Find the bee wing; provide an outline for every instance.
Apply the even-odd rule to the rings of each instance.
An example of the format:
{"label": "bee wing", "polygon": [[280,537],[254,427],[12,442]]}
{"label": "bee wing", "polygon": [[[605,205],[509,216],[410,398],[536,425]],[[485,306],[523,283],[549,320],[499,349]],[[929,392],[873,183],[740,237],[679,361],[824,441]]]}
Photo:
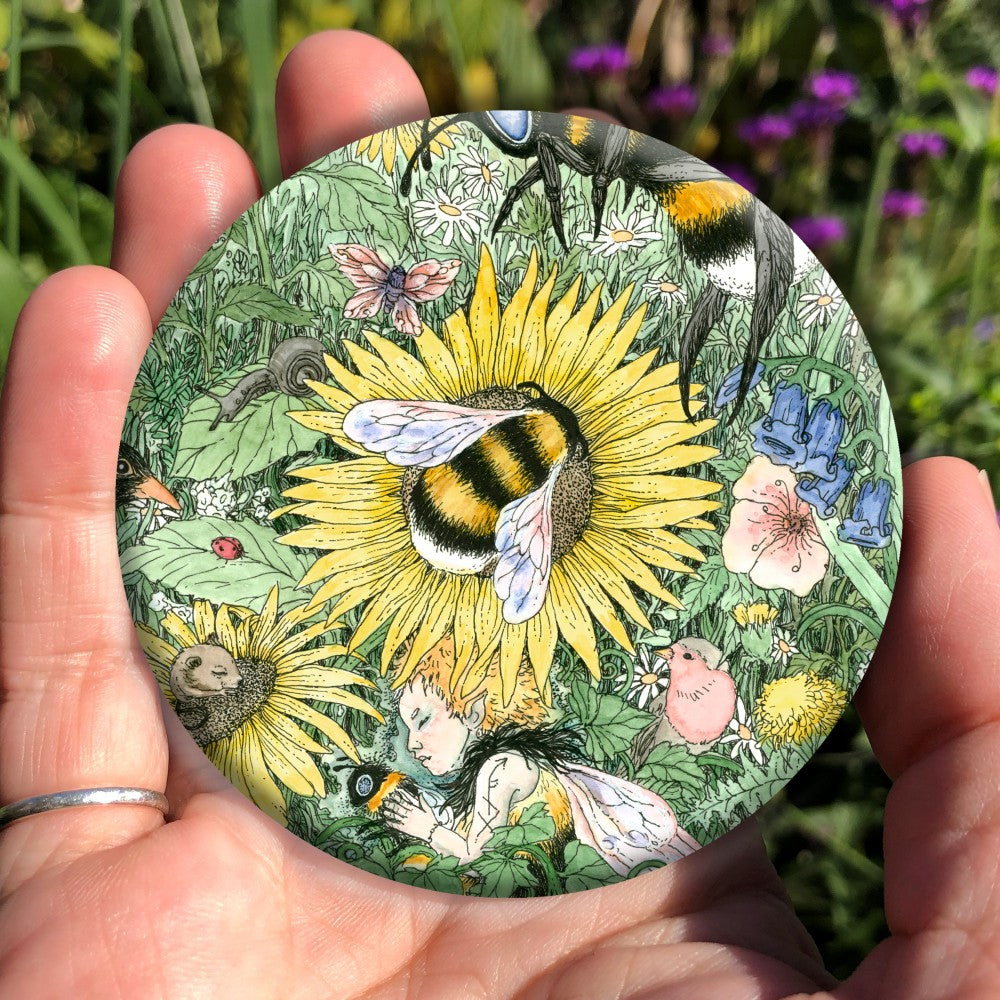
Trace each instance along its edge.
{"label": "bee wing", "polygon": [[430,301],[444,294],[454,281],[462,262],[457,259],[443,261],[431,259],[416,264],[408,270],[404,281],[403,294],[414,302]]}
{"label": "bee wing", "polygon": [[673,810],[661,797],[641,786],[602,771],[578,764],[562,764],[558,775],[569,799],[577,838],[595,849],[619,875],[626,875],[638,865],[648,861],[674,861],[698,849],[699,843],[679,826]]}
{"label": "bee wing", "polygon": [[403,400],[374,400],[357,404],[344,416],[344,432],[350,439],[371,451],[384,453],[388,461],[397,466],[430,468],[444,463],[471,445],[489,430],[506,420],[529,411],[514,410],[477,409],[444,402]]}
{"label": "bee wing", "polygon": [[503,604],[503,617],[508,623],[517,624],[528,620],[539,612],[546,596],[551,568],[551,549],[552,529],[551,506],[554,487],[562,462],[556,462],[542,486],[509,504],[500,511],[495,531],[495,545],[501,556],[494,572],[494,587]]}
{"label": "bee wing", "polygon": [[344,275],[360,290],[384,289],[389,275],[389,268],[374,250],[359,244],[330,244],[328,248]]}

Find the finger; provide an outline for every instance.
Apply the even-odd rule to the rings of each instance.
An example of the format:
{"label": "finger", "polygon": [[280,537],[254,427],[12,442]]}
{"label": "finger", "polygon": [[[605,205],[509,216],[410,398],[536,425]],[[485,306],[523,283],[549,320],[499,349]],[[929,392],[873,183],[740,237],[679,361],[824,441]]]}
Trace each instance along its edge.
{"label": "finger", "polygon": [[158,322],[180,284],[220,234],[260,196],[260,184],[251,160],[239,145],[219,131],[195,125],[174,125],[157,130],[139,142],[127,157],[117,184],[112,266],[128,277],[144,296],[154,323]]}
{"label": "finger", "polygon": [[[0,673],[4,698],[0,716],[0,798],[4,802],[44,793],[104,785],[130,785],[163,790],[166,772],[166,747],[156,688],[139,649],[121,585],[112,502],[117,450],[127,399],[151,327],[146,305],[138,291],[121,275],[103,268],[85,267],[59,273],[42,284],[25,306],[15,333],[0,410]],[[4,831],[0,874],[29,871],[101,845],[127,840],[163,822],[159,814],[146,806],[84,807],[21,820]]]}
{"label": "finger", "polygon": [[278,76],[276,91],[278,135],[283,170],[287,176],[325,154],[372,133],[429,116],[428,105],[421,86],[413,70],[398,52],[374,37],[356,31],[327,31],[312,36],[297,45],[287,57]]}
{"label": "finger", "polygon": [[859,707],[881,761],[896,779],[887,802],[885,824],[885,886],[887,922],[893,934],[844,986],[855,995],[881,993],[877,985],[892,981],[899,996],[986,996],[995,992],[995,957],[1000,951],[1000,880],[997,876],[1000,853],[1000,679],[996,651],[1000,643],[1000,535],[992,502],[983,494],[972,465],[946,457],[918,462],[904,471],[905,517],[901,565],[886,631],[859,698]]}
{"label": "finger", "polygon": [[886,771],[893,777],[935,748],[984,723],[1000,718],[1000,672],[996,667],[1000,633],[1000,536],[992,503],[984,494],[975,467],[956,458],[934,458],[912,464],[904,472],[904,519],[900,568],[884,635],[856,700],[874,749]]}

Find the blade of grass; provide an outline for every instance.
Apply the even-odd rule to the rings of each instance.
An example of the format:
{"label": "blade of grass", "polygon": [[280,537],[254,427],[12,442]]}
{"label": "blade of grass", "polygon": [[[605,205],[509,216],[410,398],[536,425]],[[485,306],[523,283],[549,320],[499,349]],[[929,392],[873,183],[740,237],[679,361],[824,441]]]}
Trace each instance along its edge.
{"label": "blade of grass", "polygon": [[45,176],[12,139],[3,136],[0,140],[0,162],[4,163],[8,176],[12,176],[18,181],[21,191],[34,205],[39,214],[52,231],[64,249],[71,264],[83,264],[91,262],[90,254],[82,239],[75,221]]}
{"label": "blade of grass", "polygon": [[156,42],[156,48],[162,61],[162,66],[166,81],[166,89],[170,95],[178,96],[184,92],[183,76],[178,58],[172,42],[168,21],[163,6],[162,0],[150,0],[145,6]]}
{"label": "blade of grass", "polygon": [[116,87],[113,142],[111,164],[110,189],[114,192],[120,170],[130,145],[131,131],[131,61],[133,49],[133,29],[137,6],[134,0],[119,0],[119,48],[116,72]]}
{"label": "blade of grass", "polygon": [[209,100],[200,69],[194,44],[182,5],[181,0],[161,0],[172,32],[175,49],[188,92],[195,118],[198,123],[210,127],[214,127],[214,121]]}
{"label": "blade of grass", "polygon": [[865,282],[871,279],[877,240],[880,228],[882,204],[890,183],[898,142],[896,130],[892,127],[882,139],[878,151],[864,216],[852,284],[852,302],[869,301],[863,293]]}
{"label": "blade of grass", "polygon": [[257,167],[265,190],[270,189],[281,179],[279,154],[277,145],[274,96],[274,62],[276,50],[276,10],[274,0],[239,0],[238,7],[240,29],[249,68],[250,106],[253,144],[256,152]]}
{"label": "blade of grass", "polygon": [[[7,101],[8,113],[6,135],[11,142],[16,142],[15,127],[15,112],[20,98],[22,21],[22,0],[11,0],[11,12],[10,41],[8,49],[9,65],[7,75]],[[5,246],[16,259],[19,255],[20,243],[20,190],[18,178],[12,167],[8,166],[5,181]]]}

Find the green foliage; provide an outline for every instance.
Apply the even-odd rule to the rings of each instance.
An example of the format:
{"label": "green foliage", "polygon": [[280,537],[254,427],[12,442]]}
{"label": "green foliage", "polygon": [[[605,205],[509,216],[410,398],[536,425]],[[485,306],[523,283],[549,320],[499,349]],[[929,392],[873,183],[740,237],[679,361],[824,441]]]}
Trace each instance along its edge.
{"label": "green foliage", "polygon": [[635,776],[636,783],[653,791],[675,807],[685,807],[704,793],[706,781],[705,772],[697,757],[690,752],[686,746],[662,744],[655,747]]}
{"label": "green foliage", "polygon": [[629,705],[619,695],[601,694],[586,680],[578,680],[572,685],[569,695],[569,706],[584,727],[586,752],[594,760],[598,767],[612,767],[618,756],[626,756],[635,737],[652,722],[652,716]]}

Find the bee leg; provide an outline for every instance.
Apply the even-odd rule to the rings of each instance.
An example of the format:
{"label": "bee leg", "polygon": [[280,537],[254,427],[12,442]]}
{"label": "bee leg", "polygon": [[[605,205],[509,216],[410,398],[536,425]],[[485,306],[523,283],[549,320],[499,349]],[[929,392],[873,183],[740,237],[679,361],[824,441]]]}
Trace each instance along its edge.
{"label": "bee leg", "polygon": [[758,202],[755,207],[754,230],[756,269],[756,288],[748,342],[746,347],[740,381],[729,422],[733,421],[745,400],[758,360],[761,348],[771,332],[776,318],[785,303],[793,275],[793,241],[791,233],[771,211]]}
{"label": "bee leg", "polygon": [[429,143],[440,133],[450,126],[460,121],[475,121],[475,113],[459,113],[448,117],[428,130],[426,123],[419,143],[413,153],[409,158],[401,179],[400,190],[405,197],[409,195],[412,182],[412,174],[418,159],[426,170],[430,168],[429,152]]}
{"label": "bee leg", "polygon": [[729,297],[726,293],[710,282],[706,283],[696,303],[691,317],[685,330],[680,344],[678,377],[682,406],[688,420],[692,419],[689,407],[689,400],[691,372],[711,329],[721,318]]}
{"label": "bee leg", "polygon": [[537,154],[546,196],[549,203],[553,226],[562,249],[568,252],[568,247],[565,236],[562,215],[562,192],[558,161],[551,135],[543,134],[538,137]]}
{"label": "bee leg", "polygon": [[602,220],[609,183],[620,175],[627,146],[629,131],[621,126],[611,125],[606,131],[604,141],[601,147],[597,163],[593,170],[592,201],[595,216],[594,223],[594,239],[598,237]]}
{"label": "bee leg", "polygon": [[625,182],[623,198],[623,212],[628,210],[629,205],[636,188],[636,183],[630,180]]}
{"label": "bee leg", "polygon": [[536,182],[541,178],[541,168],[535,162],[507,193],[499,208],[495,223],[492,229],[492,235],[496,235],[499,229],[507,219],[516,201]]}

